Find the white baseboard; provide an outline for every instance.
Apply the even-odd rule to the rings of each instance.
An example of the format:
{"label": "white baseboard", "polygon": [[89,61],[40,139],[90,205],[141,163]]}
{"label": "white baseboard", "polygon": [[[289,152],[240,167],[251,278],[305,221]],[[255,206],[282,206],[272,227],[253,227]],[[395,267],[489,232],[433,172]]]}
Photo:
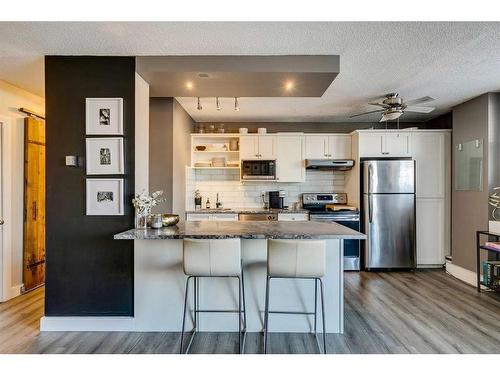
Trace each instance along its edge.
{"label": "white baseboard", "polygon": [[135,331],[134,317],[42,317],[40,320],[40,331]]}
{"label": "white baseboard", "polygon": [[20,284],[11,287],[6,290],[6,294],[2,302],[4,302],[21,295],[21,289],[23,285],[24,284]]}
{"label": "white baseboard", "polygon": [[474,272],[454,264],[448,261],[446,261],[446,272],[458,279],[466,283],[475,287],[477,282],[477,277],[476,272]]}

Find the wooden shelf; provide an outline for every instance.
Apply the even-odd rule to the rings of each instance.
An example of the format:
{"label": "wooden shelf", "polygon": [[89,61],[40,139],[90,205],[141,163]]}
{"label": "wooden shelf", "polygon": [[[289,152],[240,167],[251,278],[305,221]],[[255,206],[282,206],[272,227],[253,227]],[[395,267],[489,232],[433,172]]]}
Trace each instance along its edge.
{"label": "wooden shelf", "polygon": [[224,150],[218,151],[211,150],[207,151],[201,151],[195,150],[192,152],[198,154],[215,153],[231,153],[236,154],[234,153],[239,153],[239,151]]}
{"label": "wooden shelf", "polygon": [[239,138],[241,134],[237,133],[192,133],[191,135],[192,137],[203,138]]}
{"label": "wooden shelf", "polygon": [[214,169],[212,170],[219,169],[230,169],[234,170],[238,169],[239,171],[240,167],[197,167],[193,166],[189,168],[196,169]]}

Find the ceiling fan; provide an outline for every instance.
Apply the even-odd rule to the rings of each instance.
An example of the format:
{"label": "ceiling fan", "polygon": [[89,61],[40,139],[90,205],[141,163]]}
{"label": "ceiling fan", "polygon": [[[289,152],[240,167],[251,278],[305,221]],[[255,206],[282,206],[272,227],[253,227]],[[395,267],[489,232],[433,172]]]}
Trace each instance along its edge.
{"label": "ceiling fan", "polygon": [[427,96],[406,102],[405,103],[398,93],[390,93],[384,96],[386,98],[379,103],[368,103],[368,104],[381,107],[381,109],[361,113],[350,116],[351,118],[372,113],[383,113],[380,122],[395,120],[399,118],[405,112],[428,113],[432,112],[435,108],[426,106],[419,106],[417,105],[435,100],[434,98]]}

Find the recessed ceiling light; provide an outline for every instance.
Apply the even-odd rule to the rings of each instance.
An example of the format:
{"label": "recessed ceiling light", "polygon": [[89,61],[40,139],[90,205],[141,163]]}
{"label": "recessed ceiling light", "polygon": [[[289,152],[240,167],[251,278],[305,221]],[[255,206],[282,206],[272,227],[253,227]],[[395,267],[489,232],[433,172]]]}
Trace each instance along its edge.
{"label": "recessed ceiling light", "polygon": [[187,82],[186,85],[187,89],[192,89],[193,87],[193,83],[191,82]]}
{"label": "recessed ceiling light", "polygon": [[285,88],[288,90],[290,90],[294,88],[294,82],[292,81],[287,81],[285,85]]}

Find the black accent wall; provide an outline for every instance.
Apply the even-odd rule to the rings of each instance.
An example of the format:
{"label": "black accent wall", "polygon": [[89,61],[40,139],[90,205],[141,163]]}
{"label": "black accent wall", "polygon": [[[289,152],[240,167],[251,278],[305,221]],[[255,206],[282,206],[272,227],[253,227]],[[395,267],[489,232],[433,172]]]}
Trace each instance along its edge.
{"label": "black accent wall", "polygon": [[[46,283],[45,316],[133,316],[133,241],[113,241],[113,234],[133,227],[134,215],[130,202],[134,193],[135,57],[98,57],[46,56],[45,61],[46,130],[46,186],[47,190],[46,205]],[[85,216],[85,165],[77,168],[64,166],[64,155],[85,156],[85,97],[123,97],[124,120],[125,170],[124,180],[125,204],[125,216]]]}

